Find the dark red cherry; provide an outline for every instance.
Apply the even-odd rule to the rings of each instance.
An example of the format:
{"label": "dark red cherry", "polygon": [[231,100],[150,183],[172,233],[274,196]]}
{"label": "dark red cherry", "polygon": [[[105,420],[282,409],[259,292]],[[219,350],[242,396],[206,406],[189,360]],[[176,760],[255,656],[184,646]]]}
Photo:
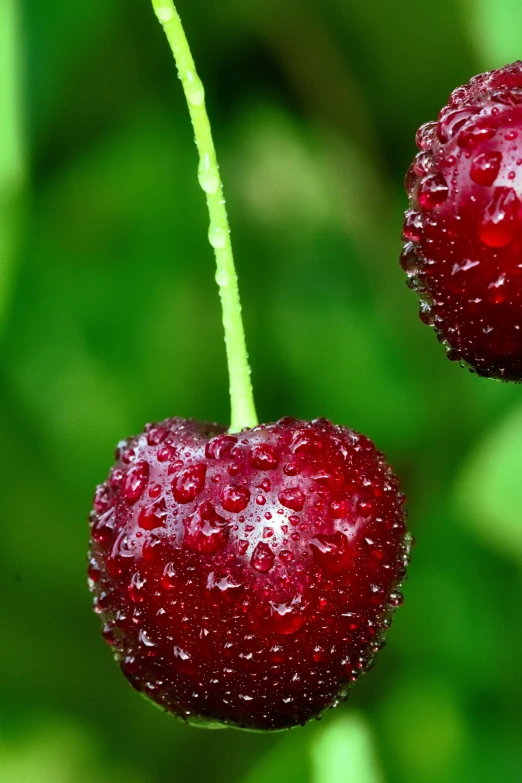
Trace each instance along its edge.
{"label": "dark red cherry", "polygon": [[304,723],[345,699],[350,687],[371,664],[382,644],[395,607],[399,605],[410,543],[405,526],[404,500],[386,460],[366,437],[322,419],[311,422],[286,419],[229,436],[221,426],[180,419],[147,426],[144,433],[119,446],[117,463],[95,496],[89,557],[89,582],[106,639],[130,684],[163,708],[190,723],[231,725],[251,729],[281,729]]}
{"label": "dark red cherry", "polygon": [[451,359],[457,360],[481,375],[503,380],[522,381],[522,61],[475,77],[468,84],[454,91],[436,122],[423,126],[416,135],[420,151],[407,174],[406,185],[410,202],[403,228],[404,247],[401,263],[409,278],[408,284],[418,292],[421,301],[420,318],[433,327]]}

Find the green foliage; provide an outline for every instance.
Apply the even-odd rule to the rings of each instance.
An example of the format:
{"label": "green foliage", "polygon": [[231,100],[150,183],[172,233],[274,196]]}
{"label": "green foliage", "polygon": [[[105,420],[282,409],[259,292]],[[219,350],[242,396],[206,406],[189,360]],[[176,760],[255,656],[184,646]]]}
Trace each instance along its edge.
{"label": "green foliage", "polygon": [[493,68],[502,66],[507,62],[518,60],[522,57],[520,45],[520,31],[522,23],[522,8],[518,0],[464,0],[464,6],[467,12],[472,14],[472,29],[477,48],[482,56],[485,68]]}
{"label": "green foliage", "polygon": [[505,555],[514,559],[520,563],[522,559],[522,411],[518,406],[490,433],[484,439],[472,453],[462,473],[460,481],[457,487],[459,504],[466,522],[487,544],[496,548]]}
{"label": "green foliage", "polygon": [[384,783],[376,760],[373,740],[370,728],[362,716],[352,711],[350,715],[338,718],[319,733],[312,750],[314,765],[313,783],[345,783],[345,781],[357,781],[357,783]]}
{"label": "green foliage", "polygon": [[21,199],[24,180],[24,167],[20,91],[21,76],[20,71],[21,60],[20,49],[19,10],[15,0],[3,0],[0,4],[0,107],[1,111],[0,134],[0,333],[4,323],[9,303],[22,220],[21,209]]}
{"label": "green foliage", "polygon": [[[416,543],[405,600],[373,672],[356,687],[347,704],[315,725],[276,735],[197,731],[178,724],[132,692],[109,658],[85,586],[86,521],[93,485],[105,476],[116,441],[155,419],[177,414],[225,422],[228,416],[226,365],[204,199],[196,181],[197,159],[186,109],[166,42],[148,2],[0,0],[0,249],[0,293],[2,330],[0,435],[1,529],[0,781],[66,781],[262,783],[493,783],[518,780],[521,764],[520,600],[522,425],[518,387],[485,382],[447,361],[434,336],[416,317],[416,303],[398,266],[403,174],[414,152],[413,134],[420,123],[434,118],[449,91],[478,71],[517,57],[520,11],[505,2],[446,0],[436,3],[358,3],[347,0],[179,0],[207,94],[228,202],[260,419],[267,421],[288,414],[309,418],[324,415],[368,433],[387,454],[403,479]],[[30,187],[26,187],[24,156],[30,161]]]}

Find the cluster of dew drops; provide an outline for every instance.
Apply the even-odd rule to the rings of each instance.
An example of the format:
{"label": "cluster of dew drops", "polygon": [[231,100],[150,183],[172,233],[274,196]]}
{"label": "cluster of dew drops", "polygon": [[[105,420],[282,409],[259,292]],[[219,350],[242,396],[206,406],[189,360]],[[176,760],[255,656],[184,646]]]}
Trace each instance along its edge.
{"label": "cluster of dew drops", "polygon": [[[442,109],[437,122],[427,123],[418,130],[416,142],[420,150],[407,174],[406,187],[410,201],[403,227],[404,248],[401,263],[409,278],[408,285],[418,292],[421,301],[420,316],[423,322],[434,327],[450,358],[463,361],[476,371],[487,375],[489,367],[494,377],[516,378],[522,361],[522,337],[519,313],[522,306],[522,151],[522,66],[518,63],[499,72],[480,75],[453,92],[447,106]],[[510,80],[521,86],[509,86]],[[503,80],[508,86],[498,87]]]}

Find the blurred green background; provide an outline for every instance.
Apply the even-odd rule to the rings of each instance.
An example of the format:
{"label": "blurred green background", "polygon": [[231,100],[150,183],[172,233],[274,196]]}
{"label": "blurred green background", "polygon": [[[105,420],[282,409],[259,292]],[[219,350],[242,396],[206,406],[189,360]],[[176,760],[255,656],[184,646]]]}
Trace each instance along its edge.
{"label": "blurred green background", "polygon": [[343,0],[178,0],[206,91],[228,199],[260,419],[267,421],[289,414],[307,419],[322,415],[365,432],[386,452],[408,493],[411,527],[417,539],[404,602],[373,672],[356,687],[349,703],[307,728],[271,735],[190,729],[150,706],[129,688],[102,641],[85,582],[87,518],[94,485],[105,477],[116,441],[150,421],[176,414],[226,422],[229,416],[225,359],[204,200],[196,179],[197,161],[187,112],[168,47],[147,0],[0,0],[0,675],[0,782],[5,783],[344,783],[515,783],[522,767],[521,589],[522,539],[522,404],[520,388],[481,380],[448,361],[434,336],[417,318],[415,296],[407,290],[398,260],[404,173],[413,153],[417,125],[435,117],[450,91],[476,73],[522,56],[522,9],[518,0],[439,0],[435,3]]}

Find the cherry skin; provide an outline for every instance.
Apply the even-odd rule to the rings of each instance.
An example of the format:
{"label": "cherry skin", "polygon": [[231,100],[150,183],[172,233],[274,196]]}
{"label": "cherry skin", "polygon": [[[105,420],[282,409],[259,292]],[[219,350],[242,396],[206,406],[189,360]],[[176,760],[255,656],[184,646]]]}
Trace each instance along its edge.
{"label": "cherry skin", "polygon": [[400,261],[408,275],[410,287],[416,289],[421,301],[420,318],[433,327],[451,359],[457,360],[480,375],[507,381],[522,381],[522,61],[475,77],[468,84],[455,90],[435,123],[427,123],[416,133],[419,151],[407,175],[406,186],[410,202],[403,228],[404,248]]}
{"label": "cherry skin", "polygon": [[302,724],[345,699],[350,686],[370,665],[381,647],[394,610],[401,602],[400,587],[408,560],[410,541],[405,525],[404,500],[390,467],[368,438],[323,419],[307,422],[287,418],[230,436],[222,426],[175,418],[146,427],[144,433],[119,444],[116,464],[96,491],[91,518],[89,584],[94,596],[94,608],[103,621],[103,634],[131,685],[165,709],[189,723],[212,726],[227,725],[256,730],[282,729]]}

